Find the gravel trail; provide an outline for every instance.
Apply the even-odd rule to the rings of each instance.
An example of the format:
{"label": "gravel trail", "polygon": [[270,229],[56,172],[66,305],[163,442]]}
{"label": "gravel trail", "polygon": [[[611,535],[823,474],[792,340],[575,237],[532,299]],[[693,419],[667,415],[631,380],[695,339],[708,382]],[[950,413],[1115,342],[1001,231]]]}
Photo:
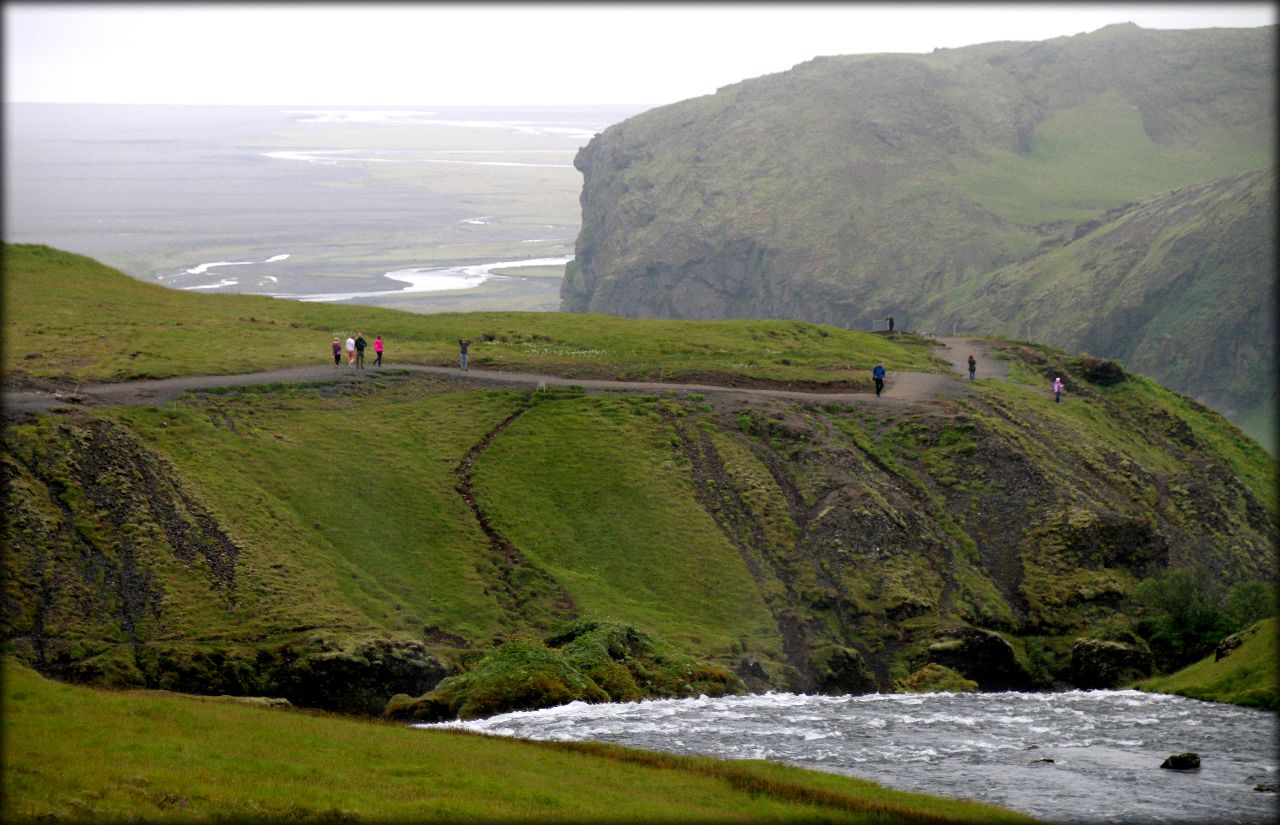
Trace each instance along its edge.
{"label": "gravel trail", "polygon": [[[384,368],[451,378],[476,385],[537,387],[542,386],[576,386],[595,391],[631,391],[648,393],[677,391],[827,402],[850,402],[884,404],[917,403],[964,390],[967,376],[967,356],[972,352],[979,359],[978,377],[1004,379],[1008,371],[1002,362],[996,360],[992,351],[975,339],[938,337],[940,355],[951,363],[956,373],[949,375],[896,371],[889,364],[884,393],[879,399],[871,392],[822,392],[700,384],[573,378],[530,373],[475,369],[464,372],[460,368],[411,364],[389,364]],[[3,391],[3,407],[6,418],[44,412],[63,407],[113,405],[159,405],[173,400],[184,392],[213,388],[281,383],[348,382],[374,380],[381,370],[374,368],[359,370],[325,364],[241,374],[191,376],[84,385],[68,390],[21,389]]]}

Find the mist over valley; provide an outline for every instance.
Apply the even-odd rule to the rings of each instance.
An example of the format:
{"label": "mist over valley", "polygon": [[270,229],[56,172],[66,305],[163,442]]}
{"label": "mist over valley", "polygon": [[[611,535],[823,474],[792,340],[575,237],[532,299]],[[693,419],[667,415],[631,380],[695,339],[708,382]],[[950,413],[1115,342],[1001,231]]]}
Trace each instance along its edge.
{"label": "mist over valley", "polygon": [[[5,240],[43,243],[91,256],[139,278],[179,289],[360,303],[423,312],[497,309],[556,310],[561,277],[579,228],[581,175],[571,165],[576,151],[598,131],[643,109],[637,106],[534,107],[257,107],[7,103],[5,126]],[[536,263],[507,279],[463,267],[515,261]]]}

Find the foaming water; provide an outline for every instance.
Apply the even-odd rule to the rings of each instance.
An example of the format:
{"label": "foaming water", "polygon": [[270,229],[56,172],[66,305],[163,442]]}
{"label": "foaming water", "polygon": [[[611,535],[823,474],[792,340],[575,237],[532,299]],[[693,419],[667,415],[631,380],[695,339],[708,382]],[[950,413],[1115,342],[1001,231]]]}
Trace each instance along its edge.
{"label": "foaming water", "polygon": [[[662,751],[730,758],[764,759],[869,779],[894,788],[991,802],[1057,823],[1264,823],[1277,819],[1277,794],[1253,790],[1257,784],[1276,782],[1276,717],[1268,712],[1137,691],[1076,691],[1064,693],[1018,693],[826,696],[782,694],[594,705],[579,703],[538,711],[512,713],[481,720],[418,727],[458,727],[494,734],[544,740],[603,741]],[[1182,772],[1159,769],[1166,756],[1189,750],[1202,758],[1200,771]]]}

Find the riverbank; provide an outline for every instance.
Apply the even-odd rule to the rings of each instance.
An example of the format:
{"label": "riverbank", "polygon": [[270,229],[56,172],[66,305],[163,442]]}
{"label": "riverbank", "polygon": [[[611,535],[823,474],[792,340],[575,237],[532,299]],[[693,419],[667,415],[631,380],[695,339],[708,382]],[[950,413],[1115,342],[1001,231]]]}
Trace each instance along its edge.
{"label": "riverbank", "polygon": [[889,790],[870,782],[765,763],[670,756],[606,745],[517,741],[450,731],[425,732],[401,726],[255,705],[252,700],[189,696],[156,691],[105,692],[54,682],[6,661],[3,680],[5,715],[5,818],[6,822],[69,821],[207,822],[245,819],[407,822],[511,821],[556,822],[703,822],[733,821],[949,823],[1031,823],[1032,818],[978,803]]}
{"label": "riverbank", "polygon": [[1280,712],[1280,696],[1277,689],[1277,619],[1273,616],[1221,641],[1213,654],[1173,674],[1139,682],[1133,686],[1139,690],[1179,695],[1209,701],[1223,702]]}

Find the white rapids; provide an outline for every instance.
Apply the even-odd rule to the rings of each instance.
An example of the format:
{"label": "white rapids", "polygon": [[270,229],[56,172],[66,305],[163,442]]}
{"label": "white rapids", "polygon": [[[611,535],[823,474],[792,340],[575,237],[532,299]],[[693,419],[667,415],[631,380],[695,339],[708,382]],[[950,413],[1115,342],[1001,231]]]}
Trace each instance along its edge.
{"label": "white rapids", "polygon": [[[1270,823],[1277,818],[1277,794],[1254,789],[1277,780],[1276,715],[1264,711],[1137,691],[1073,691],[1064,693],[878,694],[833,697],[774,693],[753,696],[650,701],[624,704],[576,704],[440,725],[529,739],[606,741],[646,749],[729,758],[764,759],[869,779],[898,789],[979,800],[1018,810],[1055,823]],[[1201,770],[1183,773],[1159,768],[1166,756],[1190,750],[1201,755]]]}

